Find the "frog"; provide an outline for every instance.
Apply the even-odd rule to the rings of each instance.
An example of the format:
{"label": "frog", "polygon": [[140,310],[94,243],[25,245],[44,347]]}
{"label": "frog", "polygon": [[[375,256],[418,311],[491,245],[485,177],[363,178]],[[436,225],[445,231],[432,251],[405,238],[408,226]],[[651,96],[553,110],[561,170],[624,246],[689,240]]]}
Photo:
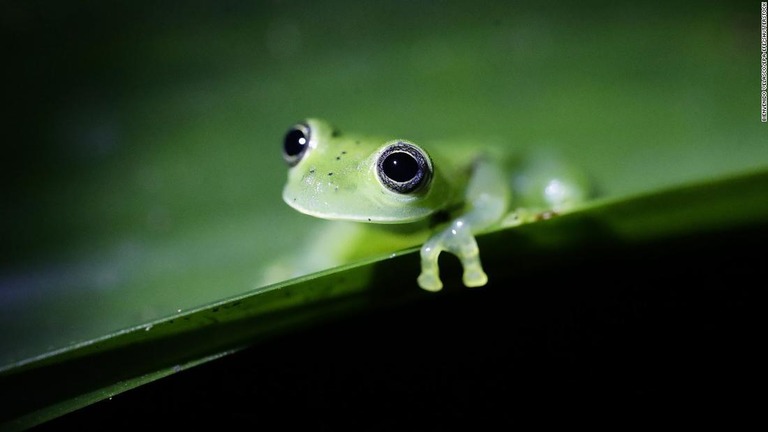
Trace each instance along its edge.
{"label": "frog", "polygon": [[488,284],[489,278],[482,265],[476,236],[490,230],[548,218],[573,210],[586,201],[590,194],[590,183],[583,171],[548,152],[512,156],[502,147],[485,147],[476,143],[457,145],[448,141],[421,143],[395,135],[387,137],[344,132],[321,118],[307,118],[289,127],[283,138],[282,155],[288,167],[287,180],[281,193],[286,204],[299,212],[338,225],[320,234],[305,256],[296,260],[324,267],[340,264],[352,256],[349,250],[362,243],[372,252],[380,244],[383,250],[420,245],[420,272],[415,281],[425,291],[437,292],[443,288],[438,259],[443,251],[457,256],[462,266],[462,282],[467,287],[480,287]]}

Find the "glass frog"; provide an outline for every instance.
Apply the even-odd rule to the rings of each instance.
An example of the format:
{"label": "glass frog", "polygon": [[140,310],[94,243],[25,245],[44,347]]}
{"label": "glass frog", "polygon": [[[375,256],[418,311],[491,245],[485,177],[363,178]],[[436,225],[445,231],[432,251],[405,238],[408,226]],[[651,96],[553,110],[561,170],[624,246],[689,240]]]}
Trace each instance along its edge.
{"label": "glass frog", "polygon": [[380,138],[343,133],[322,120],[308,119],[291,127],[284,136],[283,157],[289,167],[288,178],[283,190],[283,201],[300,212],[323,219],[348,222],[325,231],[298,261],[304,263],[309,271],[341,264],[356,254],[350,250],[362,246],[371,254],[421,244],[421,272],[417,279],[418,285],[427,291],[439,291],[443,286],[439,275],[438,258],[442,251],[453,253],[459,258],[463,267],[463,283],[469,287],[483,286],[489,281],[481,263],[476,234],[497,227],[517,224],[569,210],[587,198],[587,183],[582,173],[550,154],[536,154],[518,160],[498,154],[499,149],[486,151],[476,145],[459,146],[437,143],[430,146],[399,138]]}

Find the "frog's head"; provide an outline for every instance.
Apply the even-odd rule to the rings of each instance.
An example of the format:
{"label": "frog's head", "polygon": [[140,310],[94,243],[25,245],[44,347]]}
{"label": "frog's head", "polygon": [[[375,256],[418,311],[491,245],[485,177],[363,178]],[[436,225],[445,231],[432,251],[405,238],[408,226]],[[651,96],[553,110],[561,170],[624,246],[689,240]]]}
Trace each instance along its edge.
{"label": "frog's head", "polygon": [[303,213],[326,219],[344,220],[379,223],[405,223],[423,219],[447,206],[450,202],[452,189],[425,150],[409,141],[399,139],[389,140],[342,134],[323,121],[315,119],[308,119],[291,127],[285,135],[283,147],[283,157],[289,166],[288,179],[283,191],[283,198],[290,206]]}

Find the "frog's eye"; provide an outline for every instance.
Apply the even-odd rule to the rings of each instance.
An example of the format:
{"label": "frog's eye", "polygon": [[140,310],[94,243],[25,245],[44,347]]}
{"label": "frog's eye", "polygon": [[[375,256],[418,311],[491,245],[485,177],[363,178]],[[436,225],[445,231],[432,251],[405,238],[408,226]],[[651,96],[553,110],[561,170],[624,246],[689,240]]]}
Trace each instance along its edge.
{"label": "frog's eye", "polygon": [[391,191],[404,194],[415,192],[430,183],[432,176],[432,166],[429,157],[423,150],[412,144],[405,142],[396,142],[386,147],[381,153],[377,162],[377,175],[382,184]]}
{"label": "frog's eye", "polygon": [[309,147],[311,129],[307,124],[299,123],[290,128],[286,134],[284,139],[283,150],[283,157],[287,164],[292,167],[298,164]]}

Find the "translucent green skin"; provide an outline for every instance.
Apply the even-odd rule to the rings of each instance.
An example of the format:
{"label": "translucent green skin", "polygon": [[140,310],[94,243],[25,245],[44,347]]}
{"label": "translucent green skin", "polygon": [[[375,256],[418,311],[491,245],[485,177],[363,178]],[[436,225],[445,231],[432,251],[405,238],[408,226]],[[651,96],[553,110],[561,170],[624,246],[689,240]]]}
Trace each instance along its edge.
{"label": "translucent green skin", "polygon": [[[542,213],[561,213],[582,202],[587,196],[587,184],[583,174],[549,154],[539,154],[514,162],[476,148],[440,146],[440,154],[421,145],[417,145],[428,154],[432,172],[431,183],[414,192],[405,194],[394,192],[385,187],[377,173],[377,161],[383,149],[393,142],[413,142],[401,139],[383,139],[341,133],[321,120],[309,119],[304,122],[312,131],[307,151],[296,165],[288,169],[288,180],[283,191],[283,198],[290,206],[303,213],[324,219],[381,224],[415,224],[428,221],[438,212],[448,215],[448,222],[433,229],[430,222],[418,224],[420,229],[405,231],[413,239],[423,243],[421,250],[422,271],[417,281],[424,290],[437,291],[442,288],[437,260],[441,251],[448,251],[458,256],[464,268],[463,281],[467,287],[484,286],[488,279],[482,267],[474,234],[495,226],[516,224],[535,219]],[[310,245],[305,256],[300,261],[310,268],[342,263],[333,261],[333,256],[351,256],[344,246],[361,247],[353,238],[364,236],[358,227],[334,235],[343,245],[329,245],[329,235],[321,235],[323,244]],[[387,242],[378,229],[377,243]],[[404,232],[401,228],[393,237],[401,240]],[[369,248],[376,249],[368,238]]]}

